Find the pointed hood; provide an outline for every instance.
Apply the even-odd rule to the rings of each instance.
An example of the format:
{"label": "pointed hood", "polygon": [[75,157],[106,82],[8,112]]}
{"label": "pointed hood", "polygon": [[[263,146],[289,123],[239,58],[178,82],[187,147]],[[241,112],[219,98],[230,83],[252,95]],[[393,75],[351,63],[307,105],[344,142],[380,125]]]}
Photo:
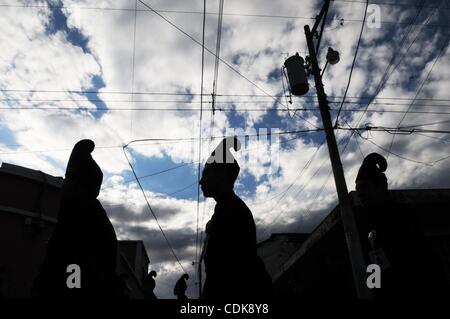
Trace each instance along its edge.
{"label": "pointed hood", "polygon": [[76,143],[73,149],[69,159],[65,175],[66,179],[66,183],[76,183],[86,189],[90,195],[97,197],[99,193],[103,177],[103,173],[91,155],[95,147],[95,143],[92,140],[86,139]]}
{"label": "pointed hood", "polygon": [[232,137],[227,137],[222,140],[211,154],[206,163],[204,168],[209,167],[215,169],[223,169],[227,171],[227,175],[233,183],[237,179],[240,169],[240,168],[236,160],[230,151],[232,147],[235,151],[239,151],[241,147],[241,143],[236,136]]}
{"label": "pointed hood", "polygon": [[358,185],[365,182],[371,182],[387,190],[387,179],[384,173],[387,168],[387,162],[385,158],[381,155],[377,153],[372,153],[366,156],[358,172],[356,180],[356,184]]}

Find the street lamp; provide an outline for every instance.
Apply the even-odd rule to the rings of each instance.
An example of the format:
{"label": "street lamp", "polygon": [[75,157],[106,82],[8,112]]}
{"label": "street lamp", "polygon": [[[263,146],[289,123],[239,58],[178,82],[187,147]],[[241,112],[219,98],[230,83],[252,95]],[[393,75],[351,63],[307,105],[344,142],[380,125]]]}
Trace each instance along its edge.
{"label": "street lamp", "polygon": [[330,47],[329,46],[328,51],[326,57],[327,63],[333,65],[337,64],[340,60],[339,52],[338,52],[334,50]]}

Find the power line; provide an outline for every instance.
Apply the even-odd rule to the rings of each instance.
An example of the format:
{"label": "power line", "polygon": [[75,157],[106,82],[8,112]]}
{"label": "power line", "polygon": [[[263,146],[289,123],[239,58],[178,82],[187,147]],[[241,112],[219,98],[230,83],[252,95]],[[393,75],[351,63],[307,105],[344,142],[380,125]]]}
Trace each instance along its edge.
{"label": "power line", "polygon": [[347,84],[341,104],[337,113],[335,123],[335,128],[338,124],[339,116],[343,107],[348,91],[351,82],[353,71],[355,66],[356,60],[360,45],[365,24],[367,12],[369,2],[370,1],[366,0],[366,5],[365,7],[363,20],[355,52],[353,60],[351,67],[349,76]]}
{"label": "power line", "polygon": [[[332,169],[330,169],[330,171],[324,181],[324,182],[319,190],[317,191],[315,196],[313,202],[316,202],[317,199],[324,190],[331,177],[332,173]],[[326,157],[319,167],[314,173],[311,177],[310,179],[304,186],[295,196],[296,197],[305,189],[307,184],[311,181],[314,176],[316,176],[323,166],[328,160]],[[351,135],[349,139],[349,140],[342,151],[341,150],[340,155],[344,155],[343,154],[346,150],[346,149],[349,144],[351,137]],[[342,144],[346,138],[342,138],[340,142],[337,144]],[[307,214],[311,214],[311,210],[307,208],[307,210],[306,208]]]}
{"label": "power line", "polygon": [[[358,112],[371,113],[403,113],[406,111],[394,110],[382,110],[384,111],[378,110],[366,110],[368,111],[357,109],[344,109],[340,111],[343,112],[353,112],[360,113]],[[415,114],[422,114],[441,115],[450,115],[450,112],[430,111],[411,111],[408,113]],[[336,109],[330,109],[330,111],[339,111]],[[316,111],[311,109],[310,109],[310,111]]]}
{"label": "power line", "polygon": [[[300,179],[303,173],[311,164],[313,160],[318,153],[322,146],[325,142],[325,138],[324,138],[315,151],[312,156],[303,167],[299,172],[297,176],[292,182],[286,189],[283,193],[283,194],[277,201],[270,210],[271,211],[272,211],[277,207],[280,202],[286,195],[289,191],[295,184],[298,179]],[[282,209],[277,215],[269,224],[265,226],[263,230],[263,234],[267,232],[268,228],[274,223],[275,223],[278,218],[282,215],[283,211]]]}
{"label": "power line", "polygon": [[[324,191],[325,187],[330,179],[332,174],[332,170],[330,170],[330,171],[325,179],[325,180],[321,187],[316,193],[312,202],[316,202],[321,193]],[[310,208],[306,208],[306,212],[309,216],[311,214],[311,210]]]}
{"label": "power line", "polygon": [[[162,194],[166,197],[169,197],[182,192],[190,188],[196,184],[197,182],[194,181],[194,182],[186,186],[171,192],[166,194]],[[103,204],[103,206],[112,207],[117,207],[124,206],[124,204],[122,203],[120,204]],[[154,194],[157,196],[159,196],[159,194]]]}
{"label": "power line", "polygon": [[[31,102],[48,103],[71,102],[97,102],[120,103],[125,103],[129,102],[138,103],[147,103],[151,104],[155,103],[162,104],[172,103],[185,104],[200,104],[200,101],[170,100],[143,100],[139,101],[115,100],[82,100],[60,99],[11,99],[0,99],[0,101],[13,102]],[[233,100],[217,101],[213,100],[211,101],[203,101],[203,103],[213,104],[232,104],[236,105],[243,104],[263,104],[268,103],[268,101],[260,100]],[[370,104],[388,106],[409,106],[411,103],[373,102]],[[429,107],[450,107],[450,104],[414,104],[414,106]],[[367,103],[360,101],[345,101],[344,104],[362,105]],[[74,109],[79,108],[98,109],[98,107],[88,107],[78,106],[76,107],[71,107]],[[336,101],[329,101],[329,104],[336,104],[342,102]],[[114,110],[114,107],[103,107],[104,110],[110,109]],[[126,110],[134,110],[134,107],[127,107]],[[425,101],[437,101],[430,99],[421,99]],[[164,109],[166,108],[155,108],[157,110]],[[276,109],[274,110],[285,111],[282,109]],[[414,100],[412,97],[409,101]],[[140,107],[141,110],[146,108]],[[272,104],[268,104],[266,105],[272,106]],[[124,109],[123,107],[119,107],[120,109]],[[34,107],[41,107],[38,105]],[[446,101],[450,103],[450,100]],[[50,109],[50,106],[46,107]],[[7,107],[3,108],[7,110]]]}
{"label": "power line", "polygon": [[[71,148],[62,148],[56,149],[38,150],[18,151],[16,151],[0,152],[1,155],[9,155],[26,154],[45,153],[57,152],[70,151],[74,148],[73,147]],[[117,146],[98,146],[94,147],[97,149],[101,149],[101,148],[105,149],[112,148],[122,148],[122,144]],[[15,147],[20,146],[22,145],[4,145],[7,147]]]}
{"label": "power line", "polygon": [[[189,142],[196,141],[199,139],[194,137],[188,138],[155,138],[137,139],[125,144],[125,148],[134,143],[151,142],[164,142],[164,144],[170,143],[185,142]],[[267,133],[255,134],[237,135],[236,137],[240,138],[257,137],[275,135],[288,135],[304,133],[311,133],[320,131],[324,130],[319,128],[320,129],[311,129],[292,131],[270,132]],[[32,150],[28,151],[6,152],[0,152],[1,155],[10,154],[38,153],[66,151],[70,151],[73,147],[69,148],[62,148],[50,150]],[[119,145],[115,146],[96,146],[96,149],[121,148],[123,147],[123,145]],[[201,138],[205,141],[210,139],[223,139],[225,136],[213,136],[209,138]],[[6,146],[15,147],[21,145],[4,145]],[[138,145],[133,145],[133,148],[140,146]]]}
{"label": "power line", "polygon": [[[282,191],[270,198],[261,202],[259,202],[255,205],[258,206],[259,206],[264,203],[271,201],[276,198],[283,194],[285,190],[285,189]],[[290,142],[299,138],[304,137],[304,134],[303,136],[295,137],[291,139],[287,139],[286,141],[282,141],[275,144],[280,144],[280,145],[285,143]],[[245,150],[244,152],[246,152]]]}
{"label": "power line", "polygon": [[432,139],[441,141],[445,143],[449,143],[450,141],[448,138],[438,137],[432,136],[425,134],[417,132],[414,132],[414,134],[425,137]]}
{"label": "power line", "polygon": [[[132,64],[132,74],[131,87],[131,91],[134,92],[135,72],[135,63],[136,43],[137,23],[137,16],[138,0],[135,0],[134,21],[133,42]],[[130,113],[130,139],[134,138],[133,137],[133,111],[131,108]],[[134,94],[132,94],[131,99],[132,97],[131,106],[134,107]]]}
{"label": "power line", "polygon": [[[140,176],[139,177],[140,180],[150,177],[154,176],[171,171],[177,169],[190,165],[195,164],[202,163],[200,162],[201,161],[197,162],[191,161],[193,162],[188,162],[162,170],[157,171],[146,175]],[[272,143],[275,144],[280,144],[280,145],[291,141],[300,138],[304,137],[307,133],[303,135],[294,137],[295,138],[287,139],[286,141],[282,141],[278,143]],[[255,148],[250,148],[243,150],[241,150],[241,153],[246,153],[254,150],[258,148],[257,147]],[[128,180],[123,183],[129,183],[134,181],[134,179],[132,180]]]}
{"label": "power line", "polygon": [[[356,122],[355,126],[358,126],[361,121],[368,110],[372,102],[376,99],[378,95],[381,91],[385,84],[387,80],[392,74],[392,71],[389,75],[389,72],[397,57],[397,52],[400,52],[406,40],[411,32],[413,27],[413,23],[417,20],[425,4],[423,2],[417,11],[416,14],[409,24],[409,27],[406,32],[405,32],[399,45],[399,50],[394,52],[390,61],[377,87],[373,96],[369,100],[364,109],[364,111]],[[349,144],[354,133],[359,131],[351,131],[348,140],[344,148],[344,153]],[[406,53],[400,58],[400,62],[406,54]]]}
{"label": "power line", "polygon": [[[32,89],[4,89],[0,88],[0,92],[7,93],[58,93],[71,94],[86,95],[90,94],[97,95],[101,94],[112,95],[127,95],[176,96],[186,96],[191,97],[200,96],[200,93],[176,92],[152,92],[110,91],[88,90],[54,90]],[[272,96],[264,94],[245,94],[232,93],[228,94],[216,94],[217,97],[264,97],[273,99]],[[44,102],[49,101],[86,101],[85,99],[81,100],[67,99],[48,99],[44,100],[30,99],[1,98],[0,101],[40,101]],[[381,100],[403,100],[407,101],[412,100],[415,98],[395,97],[381,97],[377,96],[376,99]],[[100,102],[129,102],[132,100],[114,100],[94,99],[90,99],[87,101]],[[441,101],[446,102],[450,101],[450,98],[438,99],[440,98],[417,98],[418,101],[424,100],[427,101]],[[373,99],[373,96],[347,96],[348,99]],[[328,98],[342,99],[344,96],[334,95],[329,95]],[[303,95],[302,99],[306,97],[313,98],[317,97],[314,95]],[[153,100],[149,101],[144,100],[141,102],[153,102]],[[204,96],[210,96],[210,94],[203,93]],[[154,100],[154,102],[159,102],[161,101]],[[190,103],[190,101],[185,101],[186,103]]]}
{"label": "power line", "polygon": [[362,162],[365,158],[365,156],[362,150],[357,138],[358,136],[359,135],[354,135],[357,146],[361,155]]}
{"label": "power line", "polygon": [[[400,127],[401,128],[375,127],[368,126],[357,128],[348,127],[350,128],[339,127],[336,129],[341,130],[357,132],[358,131],[381,131],[393,134],[396,133],[407,133],[408,135],[418,133],[450,134],[450,130],[432,130],[418,129],[415,127],[433,125],[450,122],[450,120],[444,121]],[[155,138],[135,140],[125,145],[136,142],[155,142],[157,143],[164,142],[164,144],[173,143],[198,141],[198,138],[191,137],[193,138]],[[285,131],[272,133],[239,135],[238,138],[256,137],[274,135],[289,135],[303,133],[313,133],[323,131],[323,129],[307,129],[309,130],[289,131]],[[11,155],[31,153],[45,153],[65,151],[69,151],[73,148],[60,148],[58,149],[37,150],[5,152],[0,152],[0,155]],[[124,147],[121,144],[116,146],[96,146],[96,149],[120,148]],[[223,139],[225,136],[212,136],[211,139]],[[3,145],[7,147],[16,147],[22,145]],[[211,138],[202,138],[202,140],[208,140]],[[133,147],[137,147],[140,145],[133,145]],[[184,163],[184,164],[188,165],[192,163]],[[170,168],[166,170],[171,170]]]}
{"label": "power line", "polygon": [[[31,106],[33,107],[0,107],[0,110],[21,111],[77,111],[81,112],[114,111],[131,111],[129,110],[138,111],[161,112],[201,112],[202,108],[154,108],[136,107],[132,108],[128,107],[123,108],[119,107],[112,108],[102,107],[57,107],[59,106],[51,107]],[[318,112],[319,108],[312,107],[310,108],[297,108],[288,110],[286,109],[260,108],[219,108],[218,112],[229,112],[233,113],[240,112],[287,112],[291,111]],[[360,113],[403,113],[406,111],[398,110],[368,110],[351,108],[353,109],[342,109],[341,112]],[[430,111],[422,111],[418,110],[416,111],[410,111],[407,113],[414,114],[447,115],[450,115],[450,112],[429,110]],[[336,108],[330,108],[329,110],[333,112],[337,112],[340,110]],[[439,107],[450,107],[450,105],[439,105]],[[432,105],[421,105],[427,107],[437,107]]]}
{"label": "power line", "polygon": [[[141,176],[138,178],[141,180],[145,178],[151,177],[162,174],[167,172],[194,164],[194,162],[187,162],[189,163],[185,163],[172,167],[149,174]],[[124,181],[124,185],[125,184],[137,181],[135,179],[132,179]]]}
{"label": "power line", "polygon": [[212,103],[213,113],[214,115],[215,107],[215,99],[217,91],[218,83],[218,78],[219,60],[221,44],[222,25],[223,19],[223,12],[224,0],[219,0],[219,14],[218,18],[217,35],[216,44],[215,63],[214,67],[213,86],[213,91],[212,96],[213,100]]}
{"label": "power line", "polygon": [[[168,103],[191,104],[199,104],[201,101],[191,100],[122,100],[94,99],[53,99],[49,98],[45,99],[17,98],[0,98],[0,101],[9,102],[37,102],[41,103],[72,102],[81,102],[85,103],[89,102],[120,103],[153,103],[164,104]],[[218,101],[214,99],[210,101],[203,101],[203,103],[228,104],[260,104],[267,103],[270,101],[264,100],[228,100]],[[416,98],[418,99],[410,98],[387,98],[385,99],[396,101],[415,101],[438,102],[450,102],[450,99]],[[370,104],[389,106],[409,106],[411,103],[387,102],[383,102],[373,102]],[[435,107],[450,107],[450,104],[414,104],[414,106]],[[349,104],[362,105],[367,103],[363,101],[347,101],[343,104]],[[329,104],[343,103],[337,100],[335,101],[329,101]],[[346,97],[356,99],[359,97]],[[111,109],[106,107],[103,109]],[[134,108],[127,108],[128,110]]]}
{"label": "power line", "polygon": [[[141,0],[137,0],[141,3],[148,8],[166,22],[190,39],[195,43],[214,56],[216,56],[213,52],[197,40],[192,36],[155,10],[150,6]],[[240,72],[230,64],[226,61],[221,58],[222,57],[217,57],[218,59],[234,72],[244,79],[260,91],[273,99],[275,103],[279,104],[287,108],[287,106],[280,102],[277,98],[273,96],[268,93],[262,88]],[[298,116],[306,122],[316,128],[316,126],[305,118],[299,115]]]}
{"label": "power line", "polygon": [[[259,206],[263,204],[271,201],[278,197],[283,195],[292,187],[295,182],[295,178],[292,183],[286,188],[282,190],[282,191],[275,195],[270,198],[267,199],[263,201],[258,202],[256,205],[257,206]],[[298,139],[297,138],[297,137],[294,138],[290,140]],[[321,145],[322,146],[323,142],[319,147],[319,149]],[[315,155],[314,153],[313,158]],[[304,170],[305,168],[301,169]],[[308,167],[310,165],[309,163]],[[288,141],[290,141],[289,139]],[[299,176],[300,178],[300,175]]]}
{"label": "power line", "polygon": [[386,132],[391,134],[404,135],[410,135],[417,132],[424,133],[436,133],[440,134],[442,133],[449,134],[450,130],[438,130],[420,129],[416,128],[408,129],[400,127],[394,128],[385,127],[377,126],[365,126],[367,127],[353,128],[352,127],[346,128],[342,127],[338,127],[338,129],[356,132],[365,131],[377,131]]}
{"label": "power line", "polygon": [[[392,106],[408,106],[411,104],[409,103],[405,103],[379,102],[374,102],[370,103],[373,105]],[[450,105],[448,104],[413,104],[413,106],[428,107],[450,107]],[[366,103],[364,102],[350,101],[346,101],[344,104],[362,105]],[[334,102],[332,101],[328,103],[331,104],[335,104],[339,102]],[[414,100],[413,98],[409,100]]]}
{"label": "power line", "polygon": [[[329,159],[326,157],[321,163],[318,168],[311,176],[303,185],[299,190],[293,197],[296,198],[305,190],[307,186],[312,180],[319,172],[325,164],[326,163],[327,163]],[[324,187],[330,178],[332,173],[331,170],[327,178],[321,188],[320,193],[319,192],[317,192],[316,197],[317,198],[320,194],[323,191]],[[340,139],[342,140],[338,143],[341,144],[344,140],[345,139]],[[282,214],[282,213],[283,212],[279,213]],[[273,223],[274,222],[270,223],[273,224]]]}
{"label": "power line", "polygon": [[194,181],[194,182],[182,188],[167,194],[166,196],[171,196],[177,194],[186,190],[197,184],[197,181]]}
{"label": "power line", "polygon": [[[65,9],[88,10],[95,11],[93,10],[106,11],[127,11],[131,12],[135,10],[131,8],[96,7],[88,6],[69,6],[39,5],[18,5],[0,4],[0,7],[12,8],[16,8],[57,9]],[[282,19],[295,19],[315,21],[316,17],[312,17],[293,15],[284,15],[247,13],[227,12],[222,15],[233,17],[254,17],[259,18]],[[202,11],[182,10],[156,9],[154,10],[160,13],[167,13],[199,15],[204,13]],[[396,25],[409,24],[404,22],[394,21],[384,21],[380,21],[381,24],[391,24]],[[415,7],[419,5],[396,4],[379,4],[382,5],[398,6]],[[363,22],[359,19],[346,19],[345,22]],[[221,12],[206,12],[206,15],[219,15]],[[153,10],[145,9],[138,9],[137,12],[148,12]],[[450,26],[447,24],[436,24],[432,26]],[[340,18],[329,18],[332,20],[340,21]],[[426,6],[423,8],[437,8],[432,6]],[[449,8],[445,8],[444,10],[449,10]]]}
{"label": "power line", "polygon": [[[222,34],[223,14],[224,0],[219,0],[219,11],[217,27],[216,46],[215,59],[214,68],[212,96],[211,110],[210,127],[210,136],[212,137],[214,129],[215,123],[216,95],[217,97],[218,83],[219,60]],[[200,224],[201,224],[199,246],[200,251],[202,246],[203,240],[203,231],[204,227],[203,225],[205,214],[205,209],[206,203],[204,199],[203,204],[203,210],[201,219]],[[200,274],[201,262],[201,257],[200,255],[197,261],[198,271]],[[212,138],[210,138],[208,145],[209,150],[211,146]],[[201,290],[201,281],[197,284],[199,284]],[[199,253],[202,254],[202,252]]]}
{"label": "power line", "polygon": [[[378,109],[373,110],[359,109],[352,108],[349,108],[341,110],[341,112],[361,113],[400,113],[404,114],[405,110],[386,110],[388,109],[380,110],[376,110]],[[450,114],[449,112],[442,111],[428,110],[417,110],[415,111],[409,111],[409,113],[414,114],[446,115]],[[450,105],[444,106],[446,105],[422,105],[422,107],[443,107],[447,108],[450,107]],[[306,108],[302,110],[309,111],[317,111],[317,109],[313,108]],[[329,110],[333,112],[339,110],[335,108],[332,109]],[[254,111],[254,109],[250,109],[247,111]],[[418,105],[412,105],[415,106],[420,106]],[[247,109],[242,109],[245,110]]]}
{"label": "power line", "polygon": [[[433,166],[442,161],[448,159],[446,158],[450,158],[450,156],[447,156],[429,163],[430,162],[425,162],[412,159],[407,157],[393,152],[389,149],[389,150],[377,144],[371,140],[369,139],[364,138],[358,133],[359,136],[365,140],[368,141],[375,146],[389,154],[391,154],[401,159],[418,164],[424,165],[427,166]],[[377,130],[389,132],[389,128],[384,128],[380,127],[378,128],[370,127],[366,127],[365,129],[368,130],[373,130],[373,131]],[[420,130],[420,132],[437,133],[446,133],[450,134],[450,131],[440,131],[424,130]],[[410,133],[408,134],[416,133],[414,132],[418,129],[413,129],[409,131],[403,131],[406,133]],[[391,130],[394,131],[399,132],[403,129],[399,128],[396,128]],[[359,129],[354,129],[348,128],[352,130],[356,131],[363,130],[364,128]],[[351,137],[353,135],[350,135],[350,139]],[[347,142],[346,146],[346,148],[348,144]],[[343,129],[345,128],[340,128]]]}
{"label": "power line", "polygon": [[[412,23],[414,23],[418,18],[423,8],[424,4],[422,4],[422,6],[418,9],[416,14],[414,18],[409,25],[409,27],[402,38],[402,39],[399,46],[400,49],[398,51],[394,51],[394,53],[376,89],[374,94],[371,100],[370,98],[365,108],[366,112],[367,111],[373,101],[381,91],[385,84],[387,80],[390,76],[392,73],[392,71],[389,75],[389,72],[396,59],[397,55],[397,52],[400,52],[405,42],[412,30]],[[363,113],[356,124],[357,125],[359,124],[363,117],[364,117],[365,113]],[[401,62],[402,58],[406,55],[405,51],[405,55],[402,56],[400,60]],[[352,137],[350,137],[349,142],[351,138]]]}
{"label": "power line", "polygon": [[[445,42],[444,40],[444,44],[435,59],[430,69],[427,74],[426,78],[424,79],[415,95],[416,98],[421,92],[425,84],[428,80],[435,66],[443,53],[447,47],[448,38],[449,39],[447,35]],[[404,113],[397,126],[400,126],[410,111],[411,107],[413,106],[414,100],[413,100],[408,108]],[[393,146],[395,138],[395,135],[393,135],[388,151],[387,157],[388,159],[391,150]]]}
{"label": "power line", "polygon": [[[429,14],[427,17],[426,21],[422,24],[413,40],[409,45],[405,53],[400,59],[397,63],[392,70],[390,76],[389,74],[389,78],[396,70],[400,64],[403,60],[406,55],[409,51],[412,46],[416,43],[417,39],[418,39],[422,29],[430,20],[430,19],[433,15],[434,14]],[[440,6],[444,3],[445,0],[442,0]],[[436,13],[438,10],[440,8],[436,8]]]}
{"label": "power line", "polygon": [[[192,161],[193,162],[188,162],[162,170],[157,171],[146,175],[140,176],[139,177],[140,180],[167,172],[194,164],[198,164],[200,162],[196,162]],[[306,134],[305,135],[297,136],[293,138],[282,141],[278,143],[272,143],[275,144],[283,144],[297,139],[305,136]],[[246,153],[250,151],[257,149],[255,148],[248,148],[250,149],[242,150],[242,153]],[[128,183],[135,181],[136,180],[132,179],[130,180],[124,181],[125,184]],[[95,147],[98,148],[100,147]]]}
{"label": "power line", "polygon": [[432,162],[425,162],[409,158],[403,155],[393,152],[389,149],[387,149],[377,144],[373,141],[369,139],[362,139],[366,141],[367,141],[381,150],[387,153],[388,154],[395,156],[403,160],[426,166],[430,166],[430,167],[434,166],[438,163],[447,159],[450,158],[450,155],[444,157],[439,159]]}
{"label": "power line", "polygon": [[[199,147],[198,164],[197,181],[200,181],[200,177],[202,148],[202,125],[203,103],[203,92],[204,70],[205,44],[205,36],[206,14],[206,0],[203,0],[203,10],[202,33],[202,41],[201,46],[202,46],[201,69],[201,84],[200,91],[201,89],[200,102],[201,100],[200,107],[199,132]],[[199,218],[200,196],[200,183],[197,186],[197,197],[196,220],[196,233],[195,256],[195,261],[198,262],[198,253],[199,231]],[[197,282],[198,280],[198,273],[197,275]]]}
{"label": "power line", "polygon": [[450,123],[450,120],[444,120],[442,121],[438,121],[429,123],[419,124],[404,126],[401,127],[403,128],[411,128],[423,126],[429,126],[441,124]]}
{"label": "power line", "polygon": [[[316,195],[314,199],[315,202],[318,197],[324,190],[326,184],[327,184],[331,177],[332,172],[330,169],[330,171],[322,186],[316,194]],[[319,172],[322,167],[327,161],[327,159],[325,159],[311,177],[309,181],[304,186],[294,197],[296,197],[305,189],[307,184],[311,181],[314,176]],[[344,154],[346,150],[353,135],[353,133],[351,133],[348,140],[343,149],[340,153],[342,155]],[[339,143],[340,144],[344,142],[344,138],[343,137]],[[310,215],[311,212],[308,208],[307,211]],[[349,125],[345,120],[344,120],[347,124],[348,125]],[[337,129],[341,129],[343,128],[339,128]],[[358,146],[359,148],[359,143]]]}
{"label": "power line", "polygon": [[[389,6],[393,6],[412,7],[419,7],[435,9],[439,7],[431,6],[422,6],[414,4],[408,3],[388,2],[372,2],[371,0],[371,4],[382,5]],[[355,0],[334,0],[332,1],[338,2],[357,3],[365,4],[366,2],[363,0],[359,1]]]}
{"label": "power line", "polygon": [[128,163],[135,177],[136,181],[140,188],[146,202],[148,208],[155,220],[171,252],[181,269],[182,269],[183,273],[187,273],[186,272],[168,239],[164,231],[159,222],[157,217],[148,200],[144,190],[137,176],[132,164],[127,155],[126,150],[126,148],[131,144],[126,144],[128,145],[123,146],[123,152]]}

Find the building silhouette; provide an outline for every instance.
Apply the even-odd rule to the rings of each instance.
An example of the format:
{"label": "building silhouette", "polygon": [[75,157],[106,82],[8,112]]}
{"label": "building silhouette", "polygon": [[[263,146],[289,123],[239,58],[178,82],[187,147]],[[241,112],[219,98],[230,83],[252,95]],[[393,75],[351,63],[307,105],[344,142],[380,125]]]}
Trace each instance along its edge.
{"label": "building silhouette", "polygon": [[[369,252],[373,250],[368,239],[368,233],[372,230],[369,222],[376,214],[378,230],[383,236],[380,246],[385,251],[391,267],[381,271],[381,289],[372,289],[375,298],[389,298],[450,296],[450,189],[432,189],[428,190],[393,190],[387,191],[391,201],[369,213],[361,204],[356,191],[350,193],[367,266],[373,262],[369,257]],[[336,206],[311,234],[276,234],[258,245],[258,253],[264,261],[274,284],[276,298],[356,298],[352,274],[339,210]]]}
{"label": "building silhouette", "polygon": [[[45,256],[47,243],[51,236],[57,222],[60,198],[60,192],[63,182],[63,178],[49,175],[39,171],[5,163],[1,163],[0,172],[0,296],[4,298],[32,298],[34,281],[40,272],[40,268]],[[116,274],[122,278],[125,294],[130,298],[144,298],[143,284],[150,262],[143,241],[139,240],[118,241],[118,248]]]}

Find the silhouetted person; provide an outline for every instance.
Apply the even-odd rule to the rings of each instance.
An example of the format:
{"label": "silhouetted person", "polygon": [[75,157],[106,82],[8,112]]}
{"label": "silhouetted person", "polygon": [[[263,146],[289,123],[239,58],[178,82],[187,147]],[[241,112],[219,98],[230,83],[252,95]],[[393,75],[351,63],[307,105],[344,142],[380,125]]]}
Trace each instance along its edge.
{"label": "silhouetted person", "polygon": [[232,297],[251,298],[268,297],[271,289],[271,280],[261,259],[257,256],[256,247],[256,229],[252,213],[246,205],[234,192],[234,184],[241,169],[228,148],[233,147],[236,151],[240,149],[240,144],[237,138],[227,138],[222,141],[215,150],[205,165],[200,183],[204,196],[213,198],[217,203],[215,207],[213,216],[207,224],[206,230],[207,236],[204,255],[206,277],[203,292],[203,297],[209,299],[220,299]]}
{"label": "silhouetted person", "polygon": [[428,295],[426,290],[436,290],[431,279],[435,271],[431,266],[433,257],[426,239],[423,235],[416,212],[419,208],[406,206],[406,203],[398,203],[391,199],[385,174],[387,167],[387,161],[383,156],[377,153],[372,153],[365,158],[359,170],[356,180],[356,189],[362,205],[357,217],[360,221],[359,225],[363,247],[366,252],[366,264],[376,263],[382,268],[381,277],[381,289],[371,290],[376,298],[404,298],[410,296]]}
{"label": "silhouetted person", "polygon": [[388,188],[387,179],[384,173],[387,168],[387,161],[383,156],[377,153],[372,153],[366,156],[358,172],[356,180],[356,189],[363,205],[367,206],[374,203],[379,203],[387,200]]}
{"label": "silhouetted person", "polygon": [[[114,229],[97,197],[100,191],[103,175],[101,170],[91,155],[95,147],[94,141],[89,140],[82,140],[75,144],[69,159],[61,195],[61,204],[58,217],[58,221],[53,234],[48,244],[46,257],[42,269],[41,274],[37,281],[39,296],[70,297],[100,297],[115,296],[117,289],[117,278],[115,274],[116,265],[117,241]],[[68,288],[66,281],[70,275],[67,271],[67,266],[75,263],[81,270],[81,288]]]}
{"label": "silhouetted person", "polygon": [[156,285],[156,283],[154,277],[158,276],[156,272],[152,270],[151,272],[147,274],[144,280],[143,289],[144,287],[144,298],[147,299],[157,299],[156,295],[154,293],[154,289]]}
{"label": "silhouetted person", "polygon": [[187,289],[186,279],[187,280],[189,280],[189,275],[184,273],[176,283],[174,289],[174,295],[177,296],[177,299],[182,300],[186,300],[188,299],[185,293]]}

